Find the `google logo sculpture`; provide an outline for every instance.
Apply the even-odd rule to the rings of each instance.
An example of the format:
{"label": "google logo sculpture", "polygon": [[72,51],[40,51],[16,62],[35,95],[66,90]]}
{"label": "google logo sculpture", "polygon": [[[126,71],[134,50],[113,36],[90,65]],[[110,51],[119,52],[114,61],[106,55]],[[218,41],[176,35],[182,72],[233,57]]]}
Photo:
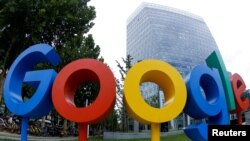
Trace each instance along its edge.
{"label": "google logo sculpture", "polygon": [[[249,103],[248,99],[241,96],[246,88],[245,84],[240,75],[236,74],[229,76],[226,70],[222,59],[218,53],[214,52],[206,59],[207,65],[197,65],[184,81],[181,76],[175,68],[166,62],[151,59],[142,61],[134,65],[129,71],[126,77],[124,85],[124,102],[130,116],[142,123],[151,124],[151,141],[160,141],[160,123],[172,120],[176,117],[183,111],[190,116],[194,118],[207,118],[208,121],[190,125],[183,130],[189,138],[196,141],[206,141],[208,138],[208,124],[224,125],[229,124],[229,111],[237,113],[238,119],[238,124],[242,123],[241,111],[248,109]],[[103,63],[93,59],[80,59],[72,62],[65,66],[58,74],[53,69],[32,71],[33,67],[40,63],[49,63],[56,65],[60,62],[60,58],[50,45],[42,44],[38,44],[28,48],[18,56],[10,68],[5,81],[4,88],[4,99],[7,107],[12,113],[22,117],[21,140],[27,141],[28,118],[38,118],[48,114],[52,107],[54,106],[58,113],[66,119],[70,120],[79,124],[79,141],[87,141],[87,125],[99,122],[107,116],[113,109],[116,97],[115,82],[113,74],[109,68]],[[100,85],[99,93],[95,101],[88,107],[77,108],[74,103],[74,95],[77,88],[82,82],[94,82]],[[165,100],[165,106],[161,109],[152,107],[146,103],[140,93],[140,84],[148,81],[157,83],[161,87],[164,92]],[[21,91],[23,83],[26,83],[37,90],[28,101],[23,102]],[[205,94],[205,99],[200,88],[201,86]]]}

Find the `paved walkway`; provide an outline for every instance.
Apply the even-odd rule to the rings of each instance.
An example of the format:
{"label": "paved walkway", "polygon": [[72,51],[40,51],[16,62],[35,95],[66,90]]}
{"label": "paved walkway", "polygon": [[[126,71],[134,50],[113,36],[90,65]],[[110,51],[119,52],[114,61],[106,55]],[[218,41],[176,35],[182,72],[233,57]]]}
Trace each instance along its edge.
{"label": "paved walkway", "polygon": [[[77,141],[77,137],[42,137],[32,136],[28,136],[28,141],[75,141],[73,140]],[[3,139],[17,140],[19,141],[20,139],[20,135],[18,134],[13,134],[6,132],[0,132],[0,140]]]}

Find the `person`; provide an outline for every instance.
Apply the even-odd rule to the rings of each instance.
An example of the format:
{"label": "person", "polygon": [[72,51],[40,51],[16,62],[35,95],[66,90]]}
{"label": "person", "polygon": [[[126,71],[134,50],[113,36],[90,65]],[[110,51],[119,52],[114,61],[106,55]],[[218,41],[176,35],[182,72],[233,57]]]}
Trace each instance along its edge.
{"label": "person", "polygon": [[11,115],[8,119],[8,123],[12,124],[13,123],[13,119]]}
{"label": "person", "polygon": [[76,134],[76,130],[74,125],[72,125],[69,127],[69,131],[70,135],[75,136]]}
{"label": "person", "polygon": [[42,136],[48,136],[48,128],[46,124],[42,129]]}

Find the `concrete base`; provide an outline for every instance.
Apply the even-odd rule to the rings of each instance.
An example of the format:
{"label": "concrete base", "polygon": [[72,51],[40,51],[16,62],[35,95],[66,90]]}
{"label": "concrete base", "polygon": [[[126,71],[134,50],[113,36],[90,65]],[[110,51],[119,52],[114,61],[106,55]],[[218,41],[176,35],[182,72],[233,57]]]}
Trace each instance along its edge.
{"label": "concrete base", "polygon": [[[131,132],[132,133],[116,132],[104,132],[103,137],[103,139],[132,139],[145,138],[149,138],[151,137],[151,133],[149,132],[139,132],[135,133]],[[167,136],[181,134],[185,133],[182,131],[184,130],[176,130],[178,131],[165,132],[161,132],[161,136]]]}

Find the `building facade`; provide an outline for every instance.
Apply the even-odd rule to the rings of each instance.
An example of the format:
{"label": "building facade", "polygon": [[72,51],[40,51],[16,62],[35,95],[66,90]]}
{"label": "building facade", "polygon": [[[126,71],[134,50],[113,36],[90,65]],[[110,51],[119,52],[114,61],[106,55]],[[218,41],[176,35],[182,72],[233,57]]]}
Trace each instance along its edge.
{"label": "building facade", "polygon": [[[127,22],[127,53],[133,57],[133,63],[146,59],[157,59],[162,60],[167,62],[176,68],[181,74],[183,78],[197,65],[205,63],[205,59],[209,56],[212,51],[217,50],[218,52],[218,48],[214,39],[206,24],[202,18],[196,15],[184,11],[169,7],[148,3],[142,3],[128,19]],[[157,84],[151,83],[143,83],[141,86],[141,91],[143,96],[146,101],[154,96],[158,96],[161,102],[164,98],[160,89]],[[177,128],[182,125],[183,127],[184,117],[186,116],[179,116],[181,123],[177,121],[171,123],[171,128]],[[160,102],[159,107],[163,104]]]}

